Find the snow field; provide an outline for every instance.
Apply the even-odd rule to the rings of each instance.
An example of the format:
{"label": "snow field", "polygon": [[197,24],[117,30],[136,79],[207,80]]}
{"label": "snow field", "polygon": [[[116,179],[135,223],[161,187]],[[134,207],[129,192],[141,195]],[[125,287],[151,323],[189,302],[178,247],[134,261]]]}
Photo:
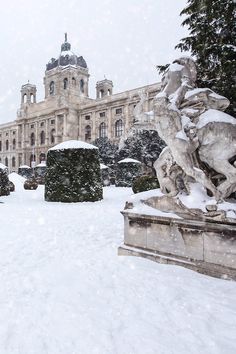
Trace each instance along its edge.
{"label": "snow field", "polygon": [[1,197],[0,216],[0,354],[7,354],[139,354],[204,353],[209,354],[236,353],[235,337],[236,333],[236,283],[212,278],[175,266],[162,265],[139,258],[117,256],[117,249],[123,238],[123,218],[120,213],[132,192],[129,188],[104,187],[104,200],[93,203],[81,203],[69,204],[45,202],[43,197],[44,187],[40,185],[36,191],[23,190],[23,180],[14,174],[10,177],[16,185],[16,191],[7,197]]}

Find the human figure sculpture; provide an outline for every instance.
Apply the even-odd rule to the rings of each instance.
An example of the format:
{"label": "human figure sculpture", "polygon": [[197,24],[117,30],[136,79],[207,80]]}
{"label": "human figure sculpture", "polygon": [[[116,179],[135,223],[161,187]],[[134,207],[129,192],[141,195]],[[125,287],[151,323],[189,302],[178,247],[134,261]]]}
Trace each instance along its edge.
{"label": "human figure sculpture", "polygon": [[[162,90],[156,97],[154,101],[154,120],[159,136],[164,140],[168,147],[168,151],[157,160],[155,165],[161,188],[165,192],[170,195],[177,194],[180,190],[177,181],[177,176],[181,175],[180,170],[182,170],[183,182],[186,191],[188,191],[188,180],[191,179],[202,184],[219,201],[227,197],[232,193],[236,191],[236,169],[234,165],[234,160],[236,160],[236,119],[222,112],[229,105],[229,101],[225,97],[215,94],[211,89],[196,89],[195,87],[197,74],[195,64],[191,58],[186,57],[182,57],[171,64],[162,81]],[[163,174],[159,169],[165,170],[166,160],[171,153],[173,164],[171,168]],[[174,165],[178,166],[178,173],[173,173]],[[217,180],[213,178],[216,174],[220,174],[221,178]],[[165,188],[168,184],[169,188]]]}
{"label": "human figure sculpture", "polygon": [[147,122],[147,114],[144,107],[145,103],[147,100],[147,93],[143,90],[141,90],[137,93],[139,93],[140,100],[136,106],[135,107],[133,113],[135,123],[136,122],[143,123]]}
{"label": "human figure sculpture", "polygon": [[133,111],[133,125],[129,131],[123,134],[120,140],[119,145],[119,149],[122,149],[126,140],[129,138],[134,136],[137,132],[142,131],[143,131],[144,127],[148,125],[148,129],[150,130],[151,129],[155,130],[154,126],[152,126],[153,112],[146,112],[145,108],[147,100],[148,100],[148,93],[143,90],[139,90],[138,93],[140,99]]}

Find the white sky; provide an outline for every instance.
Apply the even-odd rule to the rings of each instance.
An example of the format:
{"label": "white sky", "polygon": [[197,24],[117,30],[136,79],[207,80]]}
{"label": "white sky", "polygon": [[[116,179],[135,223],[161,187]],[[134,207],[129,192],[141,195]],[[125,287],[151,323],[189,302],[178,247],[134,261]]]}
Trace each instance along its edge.
{"label": "white sky", "polygon": [[68,40],[72,46],[72,51],[84,57],[89,68],[90,78],[90,97],[95,97],[95,89],[96,81],[103,79],[105,74],[107,78],[113,80],[114,88],[114,93],[156,82],[158,77],[155,65],[168,63],[181,54],[174,50],[174,46],[186,35],[186,29],[181,26],[183,19],[178,15],[185,6],[188,0],[54,0],[0,0],[1,10],[0,33],[1,52],[0,59],[0,123],[16,120],[16,112],[20,104],[20,87],[28,81],[37,85],[37,101],[44,99],[43,77],[46,63],[53,57],[57,57],[60,52],[60,46],[64,39],[64,32],[68,32]]}

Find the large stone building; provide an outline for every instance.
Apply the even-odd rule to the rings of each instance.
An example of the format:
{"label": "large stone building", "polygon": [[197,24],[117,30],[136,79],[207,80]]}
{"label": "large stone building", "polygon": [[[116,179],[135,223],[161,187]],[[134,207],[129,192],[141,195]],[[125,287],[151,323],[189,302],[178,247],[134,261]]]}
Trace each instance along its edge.
{"label": "large stone building", "polygon": [[20,165],[32,165],[33,160],[36,165],[46,158],[47,150],[54,145],[63,141],[71,139],[78,139],[84,141],[91,142],[100,137],[107,137],[114,142],[118,142],[123,133],[130,129],[134,118],[133,113],[134,108],[140,99],[139,94],[140,90],[146,92],[148,98],[145,103],[145,110],[149,111],[152,106],[152,100],[160,89],[160,84],[153,84],[116,94],[113,94],[113,82],[106,79],[96,82],[96,99],[90,98],[88,93],[89,81],[89,72],[86,62],[82,56],[75,55],[71,50],[71,46],[65,34],[65,41],[61,46],[61,52],[58,59],[52,58],[46,66],[44,81],[45,93],[45,99],[38,103],[36,99],[37,86],[27,83],[21,87],[21,102],[16,119],[12,122],[0,125],[0,162],[8,166],[9,171],[17,171]]}

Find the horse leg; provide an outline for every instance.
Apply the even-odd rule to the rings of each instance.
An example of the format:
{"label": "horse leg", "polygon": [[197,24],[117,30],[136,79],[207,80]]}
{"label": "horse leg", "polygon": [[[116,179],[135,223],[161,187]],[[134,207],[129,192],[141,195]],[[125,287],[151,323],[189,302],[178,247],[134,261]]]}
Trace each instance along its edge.
{"label": "horse leg", "polygon": [[181,152],[181,154],[177,153],[177,154],[174,153],[176,161],[186,174],[188,176],[193,178],[198,182],[203,185],[206,189],[210,190],[217,200],[221,200],[221,192],[217,190],[213,183],[210,180],[203,171],[195,167],[194,167],[191,156],[187,153],[185,153]]}
{"label": "horse leg", "polygon": [[215,169],[215,171],[219,172],[220,173],[226,177],[226,180],[221,183],[217,188],[221,193],[222,194],[222,198],[227,198],[231,194],[236,191],[236,168],[229,163],[228,160],[213,160],[213,163],[211,163],[211,167]]}

